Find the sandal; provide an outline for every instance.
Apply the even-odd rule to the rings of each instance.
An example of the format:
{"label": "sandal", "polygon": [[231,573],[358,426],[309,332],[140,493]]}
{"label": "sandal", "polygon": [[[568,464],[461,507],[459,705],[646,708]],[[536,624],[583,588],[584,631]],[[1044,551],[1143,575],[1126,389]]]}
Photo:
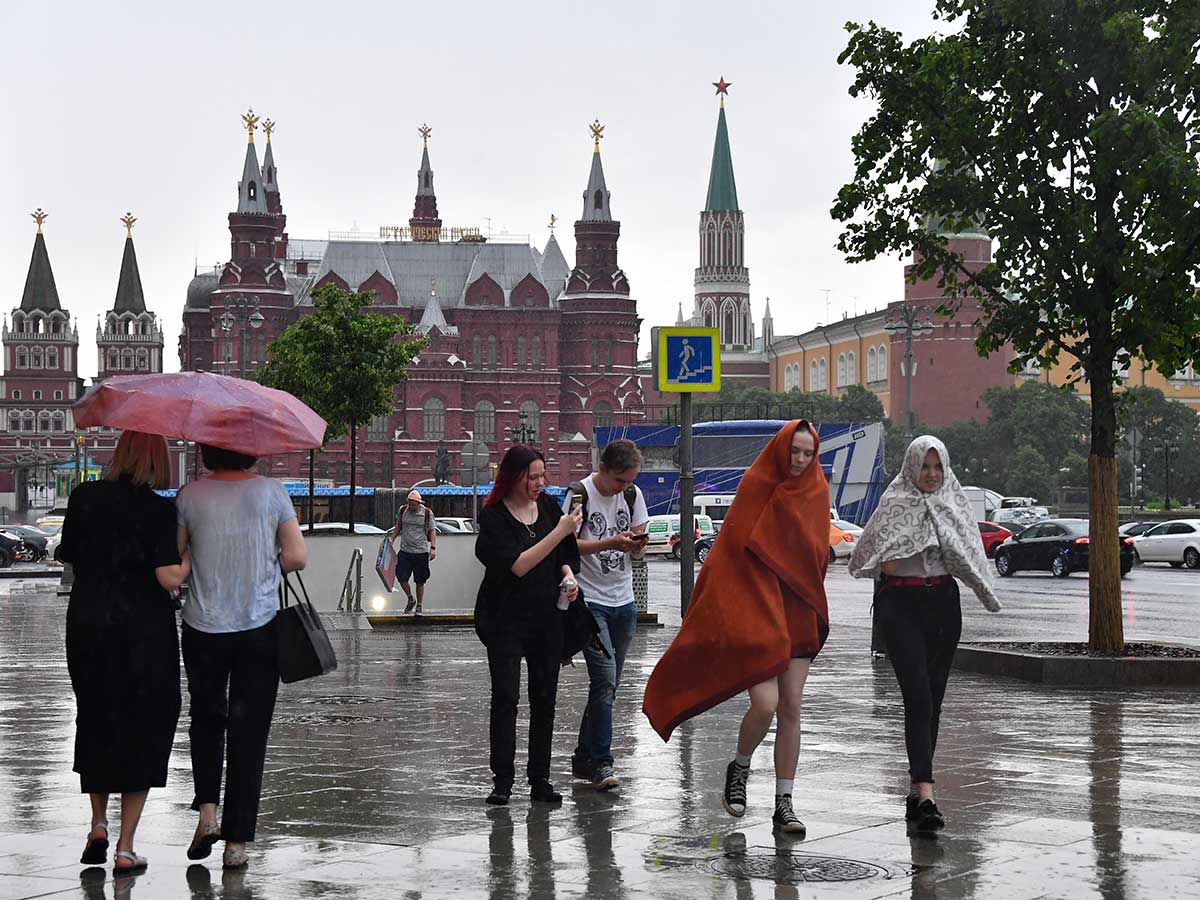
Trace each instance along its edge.
{"label": "sandal", "polygon": [[228,846],[224,849],[222,861],[223,869],[239,869],[248,866],[248,856],[245,850]]}
{"label": "sandal", "polygon": [[[88,834],[88,841],[80,858],[80,863],[86,865],[101,865],[107,861],[107,850],[109,846],[108,827],[107,822],[95,822]],[[92,833],[98,829],[103,829],[104,837],[93,837]]]}
{"label": "sandal", "polygon": [[214,844],[220,839],[220,828],[215,820],[206,824],[199,824],[192,842],[186,853],[188,860],[200,860],[208,857]]}
{"label": "sandal", "polygon": [[[119,875],[137,873],[143,871],[148,865],[148,861],[145,857],[139,856],[130,851],[119,850],[114,853],[114,860],[113,873]],[[128,861],[127,865],[119,865],[123,861]]]}

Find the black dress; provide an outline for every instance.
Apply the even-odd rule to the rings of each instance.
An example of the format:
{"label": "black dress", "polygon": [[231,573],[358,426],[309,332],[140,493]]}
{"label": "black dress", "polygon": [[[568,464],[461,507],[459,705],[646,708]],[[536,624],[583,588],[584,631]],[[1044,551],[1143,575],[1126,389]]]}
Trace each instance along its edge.
{"label": "black dress", "polygon": [[169,594],[156,582],[155,568],[180,563],[174,504],[144,486],[135,487],[127,476],[118,480],[82,483],[70,495],[58,557],[74,566],[74,580],[67,614],[66,643],[68,667],[77,703],[74,771],[79,773],[83,793],[137,792],[164,786],[180,708],[179,646],[174,607]]}
{"label": "black dress", "polygon": [[521,660],[526,662],[530,711],[529,755],[526,771],[530,784],[548,779],[558,678],[562,653],[565,614],[556,607],[563,564],[579,571],[579,552],[574,534],[566,536],[540,563],[520,578],[510,570],[518,557],[553,531],[563,513],[553,499],[543,493],[538,502],[538,519],[529,527],[512,516],[503,503],[481,510],[475,554],[485,567],[485,574],[478,593],[475,610],[476,632],[487,649],[491,687],[490,718],[490,765],[496,787],[508,789],[513,785],[517,711]]}

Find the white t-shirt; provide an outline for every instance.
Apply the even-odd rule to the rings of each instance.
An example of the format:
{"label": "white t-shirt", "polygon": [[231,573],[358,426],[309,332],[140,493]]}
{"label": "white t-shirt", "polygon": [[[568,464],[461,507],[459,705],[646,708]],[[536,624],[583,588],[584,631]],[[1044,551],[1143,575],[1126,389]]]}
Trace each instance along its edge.
{"label": "white t-shirt", "polygon": [[[581,556],[581,567],[577,580],[587,602],[610,607],[622,606],[634,601],[632,571],[629,554],[619,550],[608,550]],[[629,509],[623,491],[609,497],[602,496],[594,483],[594,476],[590,475],[581,482],[587,492],[586,516],[578,535],[579,540],[602,540],[647,523],[649,516],[643,494],[635,485],[636,499],[633,510]],[[570,491],[564,499],[564,511],[569,503]]]}

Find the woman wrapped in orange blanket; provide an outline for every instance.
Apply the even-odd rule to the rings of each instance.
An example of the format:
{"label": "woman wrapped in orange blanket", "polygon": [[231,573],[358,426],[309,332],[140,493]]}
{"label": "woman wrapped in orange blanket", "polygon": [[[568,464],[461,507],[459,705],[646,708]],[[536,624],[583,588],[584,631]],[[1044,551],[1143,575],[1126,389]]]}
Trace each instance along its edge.
{"label": "woman wrapped in orange blanket", "polygon": [[647,681],[643,710],[664,741],[680,723],[748,689],[751,703],[741,722],[735,758],[728,765],[721,803],[735,818],[744,815],[751,756],[769,730],[773,719],[778,719],[774,756],[776,779],[774,827],[787,833],[804,834],[805,827],[792,808],[792,791],[800,745],[800,707],[808,669],[828,636],[828,613],[823,581],[829,558],[829,487],[817,459],[819,441],[815,429],[805,420],[790,421],[772,438],[742,479],[719,536],[703,566],[681,629]]}

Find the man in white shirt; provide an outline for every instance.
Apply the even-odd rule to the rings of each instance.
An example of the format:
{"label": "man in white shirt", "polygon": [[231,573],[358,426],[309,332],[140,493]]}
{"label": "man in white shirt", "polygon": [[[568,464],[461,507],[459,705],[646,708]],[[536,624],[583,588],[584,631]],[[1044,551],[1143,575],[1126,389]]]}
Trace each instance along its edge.
{"label": "man in white shirt", "polygon": [[572,759],[573,776],[590,781],[597,790],[609,790],[621,784],[613,771],[612,740],[612,709],[625,658],[636,628],[637,615],[634,597],[631,558],[644,554],[648,514],[645,499],[634,483],[643,459],[634,442],[622,439],[609,443],[601,453],[599,471],[570,486],[563,508],[582,501],[584,518],[577,538],[582,565],[576,580],[597,623],[601,641],[608,652],[608,657],[595,648],[584,651],[590,680],[589,696],[580,727],[579,741]]}

